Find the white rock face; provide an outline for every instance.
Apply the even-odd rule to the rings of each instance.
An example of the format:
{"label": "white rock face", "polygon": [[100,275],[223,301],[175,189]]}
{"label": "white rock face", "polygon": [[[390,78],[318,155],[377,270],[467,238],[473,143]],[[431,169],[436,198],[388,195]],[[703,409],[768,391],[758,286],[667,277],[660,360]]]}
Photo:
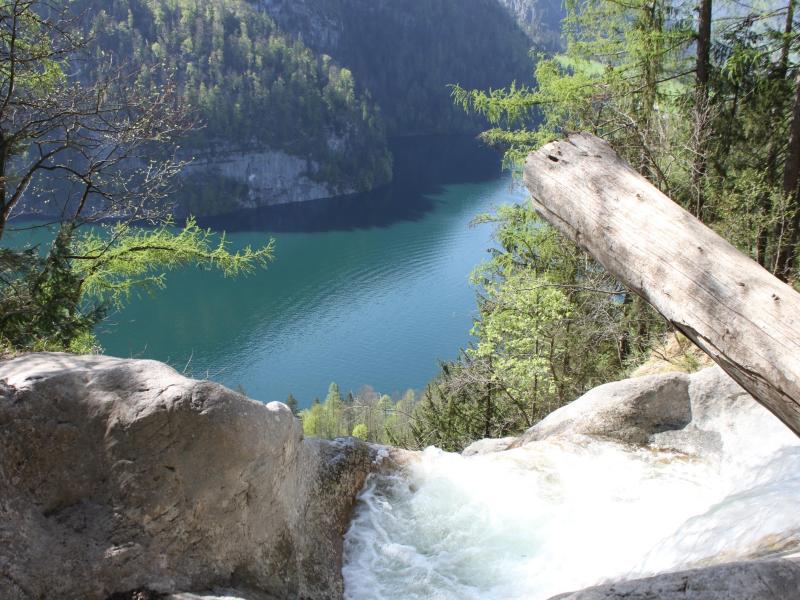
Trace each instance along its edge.
{"label": "white rock face", "polygon": [[277,150],[265,149],[257,151],[238,151],[222,152],[213,156],[200,156],[183,170],[183,176],[188,178],[197,177],[223,178],[247,186],[247,198],[235,198],[238,207],[243,209],[294,202],[300,202],[326,198],[342,194],[353,193],[353,189],[336,190],[326,183],[314,180],[311,175],[318,170],[318,165],[312,161]]}
{"label": "white rock face", "polygon": [[520,437],[513,445],[518,446],[562,434],[606,437],[633,443],[647,443],[652,435],[661,431],[678,430],[688,425],[692,418],[688,374],[670,373],[626,380],[605,384],[591,390],[582,397],[552,413]]}
{"label": "white rock face", "polygon": [[111,593],[140,589],[171,593],[222,588],[251,589],[280,598],[336,598],[341,596],[341,541],[354,500],[374,462],[376,452],[356,441],[325,442],[303,439],[301,427],[287,407],[279,403],[263,405],[216,384],[188,379],[159,362],[61,354],[33,354],[0,363],[0,599],[17,600],[40,598],[107,598]]}
{"label": "white rock face", "polygon": [[[555,411],[508,445],[498,448],[520,447],[533,442],[561,437],[589,436],[660,448],[667,448],[706,457],[719,453],[752,455],[758,451],[751,441],[765,435],[788,444],[797,443],[797,437],[717,366],[693,374],[669,373],[628,379],[598,386],[571,403]],[[725,431],[738,431],[737,436],[725,436]],[[738,443],[742,447],[729,447]]]}

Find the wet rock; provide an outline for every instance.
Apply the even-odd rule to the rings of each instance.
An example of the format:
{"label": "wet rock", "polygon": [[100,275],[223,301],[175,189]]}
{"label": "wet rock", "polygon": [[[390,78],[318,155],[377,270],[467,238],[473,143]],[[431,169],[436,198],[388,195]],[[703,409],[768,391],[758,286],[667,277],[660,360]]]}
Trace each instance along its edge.
{"label": "wet rock", "polygon": [[502,451],[507,449],[515,442],[517,438],[511,437],[506,438],[492,439],[485,439],[474,442],[462,450],[462,455],[466,456],[470,456],[486,454]]}
{"label": "wet rock", "polygon": [[[721,431],[745,428],[752,431],[752,436],[740,436],[736,439],[752,439],[761,435],[781,436],[793,441],[792,433],[758,403],[719,367],[714,366],[692,374],[670,373],[633,378],[599,386],[567,405],[555,411],[511,443],[485,440],[472,445],[476,448],[483,448],[482,452],[502,450],[557,437],[590,436],[709,457],[724,452],[736,454],[736,449],[724,449]],[[752,454],[753,448],[743,448],[739,451]]]}
{"label": "wet rock", "polygon": [[556,596],[552,600],[795,600],[800,594],[800,564],[796,560],[780,560],[748,561],[664,574],[647,578],[597,586],[580,591]]}

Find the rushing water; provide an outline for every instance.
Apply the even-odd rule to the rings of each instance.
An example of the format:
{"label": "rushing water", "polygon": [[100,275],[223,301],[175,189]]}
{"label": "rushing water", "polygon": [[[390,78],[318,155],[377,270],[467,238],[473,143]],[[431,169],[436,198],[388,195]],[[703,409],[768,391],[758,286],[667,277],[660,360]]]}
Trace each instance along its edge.
{"label": "rushing water", "polygon": [[539,600],[609,580],[637,577],[712,562],[761,555],[800,543],[800,445],[797,438],[766,410],[757,405],[750,411],[718,414],[708,426],[721,434],[723,452],[700,457],[631,447],[590,438],[546,440],[501,453],[467,457],[429,448],[403,472],[371,478],[364,491],[346,539],[345,583],[347,600],[515,600]]}
{"label": "rushing water", "polygon": [[265,272],[239,279],[226,279],[214,273],[188,269],[169,275],[167,287],[153,298],[138,298],[102,325],[98,335],[107,354],[159,359],[198,377],[209,377],[232,387],[241,385],[251,397],[264,401],[284,400],[290,391],[306,407],[316,395],[323,397],[332,380],[346,390],[369,384],[385,394],[423,387],[436,372],[438,359],[452,359],[468,341],[475,304],[467,275],[485,257],[492,231],[489,226],[469,227],[475,216],[505,202],[522,200],[524,196],[500,170],[499,157],[470,138],[408,138],[395,143],[395,185],[366,195],[282,206],[209,220],[205,224],[226,230],[233,247],[262,243],[270,237],[276,237],[276,262]]}

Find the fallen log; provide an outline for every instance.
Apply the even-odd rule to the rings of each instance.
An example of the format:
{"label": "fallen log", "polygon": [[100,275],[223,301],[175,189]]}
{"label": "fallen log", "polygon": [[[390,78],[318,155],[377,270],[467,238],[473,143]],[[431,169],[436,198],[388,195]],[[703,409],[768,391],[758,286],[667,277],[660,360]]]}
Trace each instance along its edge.
{"label": "fallen log", "polygon": [[606,142],[589,134],[572,134],[565,140],[553,142],[528,156],[523,177],[532,196],[534,208],[547,221],[588,252],[632,291],[638,294],[712,358],[746,390],[800,436],[800,294],[761,267],[659,191],[618,156]]}

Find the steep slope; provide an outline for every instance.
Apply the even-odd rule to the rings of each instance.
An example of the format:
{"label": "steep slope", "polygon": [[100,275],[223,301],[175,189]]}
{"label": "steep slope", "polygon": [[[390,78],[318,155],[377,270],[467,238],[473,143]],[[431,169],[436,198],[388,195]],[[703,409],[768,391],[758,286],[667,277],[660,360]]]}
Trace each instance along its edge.
{"label": "steep slope", "polygon": [[537,47],[545,49],[556,48],[560,42],[561,21],[564,15],[564,10],[561,2],[556,2],[545,0],[497,0],[507,9],[526,32]]}
{"label": "steep slope", "polygon": [[[341,64],[352,70],[358,82],[366,87],[377,102],[391,134],[465,132],[479,129],[478,123],[453,106],[447,86],[454,83],[477,88],[500,87],[513,80],[526,81],[531,78],[532,68],[528,52],[532,43],[526,32],[551,24],[534,15],[535,0],[525,0],[528,10],[523,29],[505,3],[516,6],[512,0],[250,0],[272,16],[283,29],[301,37],[311,48],[332,56]],[[557,0],[543,0],[543,6],[561,6]]]}
{"label": "steep slope", "polygon": [[93,41],[89,72],[96,76],[102,65],[126,65],[145,88],[163,81],[167,72],[176,74],[183,99],[196,108],[205,126],[182,144],[197,161],[187,172],[184,208],[196,214],[222,213],[241,208],[314,199],[370,190],[391,181],[393,166],[385,135],[478,132],[483,123],[453,105],[448,85],[454,83],[476,88],[499,87],[510,81],[529,81],[532,76],[529,46],[552,38],[560,16],[558,0],[75,0],[75,9],[89,16]]}
{"label": "steep slope", "polygon": [[[371,189],[391,180],[391,163],[382,126],[368,95],[358,92],[351,72],[281,32],[269,16],[242,0],[80,0],[77,8],[93,15],[92,32],[95,42],[95,65],[128,63],[142,85],[148,86],[163,81],[165,71],[176,73],[184,99],[197,108],[205,126],[187,141],[192,153],[200,157],[200,166],[190,173],[195,176],[212,170],[247,188],[241,198],[250,205],[302,200]],[[200,212],[214,212],[234,207],[213,205],[216,198],[207,199]]]}

